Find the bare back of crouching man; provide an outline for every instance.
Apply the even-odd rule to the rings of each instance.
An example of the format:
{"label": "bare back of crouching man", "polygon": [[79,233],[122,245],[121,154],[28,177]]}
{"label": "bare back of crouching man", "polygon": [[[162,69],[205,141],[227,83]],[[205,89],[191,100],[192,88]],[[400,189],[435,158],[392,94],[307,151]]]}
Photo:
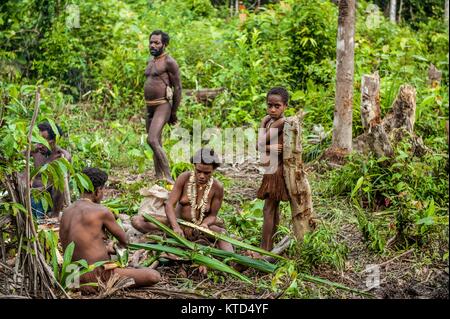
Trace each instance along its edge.
{"label": "bare back of crouching man", "polygon": [[169,42],[169,35],[159,30],[151,32],[149,40],[149,47],[151,55],[154,57],[148,64],[145,71],[146,81],[144,87],[144,94],[147,107],[146,128],[148,135],[147,141],[153,152],[156,179],[164,179],[173,184],[174,182],[170,174],[168,159],[162,147],[162,132],[163,128],[166,123],[173,124],[177,122],[176,112],[181,100],[181,92],[182,90],[179,69],[176,61],[164,51]]}
{"label": "bare back of crouching man", "polygon": [[[73,256],[74,261],[84,259],[90,264],[100,261],[106,261],[110,260],[111,248],[108,248],[105,242],[107,229],[114,237],[118,239],[121,246],[127,246],[127,238],[125,233],[116,222],[114,215],[105,207],[99,204],[103,196],[103,189],[108,177],[106,173],[96,168],[88,168],[82,171],[90,178],[95,189],[93,193],[82,193],[81,198],[65,209],[60,224],[60,236],[62,245],[64,250],[73,241],[75,245]],[[158,272],[152,269],[117,268],[106,271],[102,265],[89,273],[85,274],[80,277],[80,283],[97,282],[101,280],[105,282],[115,273],[121,276],[132,278],[135,282],[135,287],[152,285],[160,281],[160,276]],[[95,287],[85,286],[81,288],[83,292],[95,292]]]}
{"label": "bare back of crouching man", "polygon": [[[198,151],[191,160],[195,166],[194,172],[184,172],[177,178],[174,186],[165,205],[166,217],[157,217],[159,221],[169,226],[178,234],[186,237],[190,240],[196,240],[196,235],[192,228],[182,227],[177,223],[177,218],[192,222],[215,232],[222,233],[226,233],[223,223],[217,220],[217,215],[222,203],[224,191],[222,184],[212,176],[213,172],[219,165],[219,160],[212,150],[204,148]],[[145,220],[143,216],[133,216],[132,221],[133,227],[144,233],[150,232],[158,229],[155,225]],[[218,241],[217,245],[220,249],[233,252],[232,245],[224,241]],[[197,207],[193,209],[193,204]]]}

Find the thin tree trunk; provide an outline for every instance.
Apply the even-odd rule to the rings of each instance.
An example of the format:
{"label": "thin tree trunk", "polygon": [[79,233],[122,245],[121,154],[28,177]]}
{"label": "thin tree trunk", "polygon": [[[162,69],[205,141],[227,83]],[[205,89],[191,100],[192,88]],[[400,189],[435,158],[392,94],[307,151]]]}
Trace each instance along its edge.
{"label": "thin tree trunk", "polygon": [[390,0],[390,5],[389,16],[390,20],[392,23],[396,23],[396,15],[397,1],[395,0]]}
{"label": "thin tree trunk", "polygon": [[401,12],[402,14],[403,6],[403,0],[400,0],[400,2],[398,16],[397,21],[398,19],[398,23],[401,23],[402,19]]}
{"label": "thin tree trunk", "polygon": [[[30,186],[31,182],[30,177],[30,161],[31,145],[33,127],[35,123],[39,111],[40,97],[40,89],[41,88],[37,87],[35,99],[35,106],[34,111],[31,122],[27,140],[28,140],[27,148],[26,153],[26,163],[25,178],[26,182],[25,187],[25,206],[28,212],[26,216],[26,223],[28,223],[28,218],[32,219],[31,195]],[[34,223],[31,223],[33,232],[35,232]]]}
{"label": "thin tree trunk", "polygon": [[355,0],[340,0],[339,5],[338,30],[337,42],[336,77],[336,89],[332,144],[331,149],[341,152],[347,153],[352,150],[352,118],[353,96],[354,62],[354,44],[355,22]]}

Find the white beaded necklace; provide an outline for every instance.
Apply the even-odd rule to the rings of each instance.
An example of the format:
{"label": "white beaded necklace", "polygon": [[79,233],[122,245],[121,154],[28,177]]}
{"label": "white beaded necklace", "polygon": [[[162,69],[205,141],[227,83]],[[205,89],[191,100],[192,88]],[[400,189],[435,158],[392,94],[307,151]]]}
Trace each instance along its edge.
{"label": "white beaded necklace", "polygon": [[[197,204],[197,190],[196,183],[195,174],[196,173],[192,172],[189,179],[187,190],[187,195],[189,199],[191,207],[191,218],[193,223],[199,225],[201,224],[204,218],[206,211],[208,201],[208,197],[213,184],[213,180],[212,176],[208,181],[202,198],[199,204]],[[197,209],[201,212],[198,220],[196,217]]]}

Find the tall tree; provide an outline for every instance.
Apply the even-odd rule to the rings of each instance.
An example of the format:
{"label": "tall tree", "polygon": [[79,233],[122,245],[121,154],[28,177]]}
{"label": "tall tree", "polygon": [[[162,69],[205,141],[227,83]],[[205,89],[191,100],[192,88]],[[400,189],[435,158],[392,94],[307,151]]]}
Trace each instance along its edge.
{"label": "tall tree", "polygon": [[331,157],[352,151],[352,118],[353,96],[354,62],[354,45],[355,23],[355,0],[340,0],[339,5],[337,45],[336,72],[336,82],[335,105],[333,127],[332,145],[329,151],[330,158]]}
{"label": "tall tree", "polygon": [[396,23],[396,17],[397,1],[395,0],[390,0],[389,15],[390,20],[392,23]]}

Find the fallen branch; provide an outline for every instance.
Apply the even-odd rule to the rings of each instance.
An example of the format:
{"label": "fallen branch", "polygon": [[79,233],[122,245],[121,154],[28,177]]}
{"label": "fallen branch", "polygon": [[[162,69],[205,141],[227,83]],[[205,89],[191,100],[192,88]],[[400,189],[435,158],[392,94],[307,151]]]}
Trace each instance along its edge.
{"label": "fallen branch", "polygon": [[394,257],[393,258],[378,265],[380,267],[382,267],[392,262],[397,259],[406,255],[409,254],[415,250],[413,249],[411,249],[401,254]]}
{"label": "fallen branch", "polygon": [[194,293],[189,291],[175,290],[171,290],[163,288],[151,287],[146,289],[146,291],[148,291],[152,293],[165,295],[168,296],[179,297],[177,298],[183,297],[187,299],[204,299],[209,297],[198,293]]}
{"label": "fallen branch", "polygon": [[368,297],[373,297],[373,295],[367,292],[348,287],[341,284],[324,279],[317,277],[301,273],[299,273],[299,276],[303,279],[310,282],[322,284],[330,286],[339,289],[348,291],[356,294],[361,295]]}

